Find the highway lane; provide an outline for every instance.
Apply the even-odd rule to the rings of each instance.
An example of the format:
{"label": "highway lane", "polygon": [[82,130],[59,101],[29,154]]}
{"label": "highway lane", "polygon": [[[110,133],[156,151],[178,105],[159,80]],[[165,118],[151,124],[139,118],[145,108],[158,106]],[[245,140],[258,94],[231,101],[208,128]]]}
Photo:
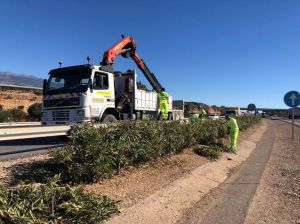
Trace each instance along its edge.
{"label": "highway lane", "polygon": [[[52,137],[29,138],[25,139],[12,140],[4,141],[0,141],[0,160],[16,158],[26,156],[24,155],[29,156],[33,154],[44,152],[45,152],[49,149],[47,148],[62,146],[60,145],[66,144],[66,141],[60,138],[55,136],[50,136]],[[18,154],[12,155],[3,155],[6,154],[11,153],[15,153],[18,152]],[[28,150],[32,151],[29,153],[20,153],[23,151],[30,151]]]}
{"label": "highway lane", "polygon": [[[294,121],[295,125],[299,126],[300,128],[300,119],[295,119]],[[284,119],[282,120],[288,123],[292,123],[292,120],[290,119]]]}

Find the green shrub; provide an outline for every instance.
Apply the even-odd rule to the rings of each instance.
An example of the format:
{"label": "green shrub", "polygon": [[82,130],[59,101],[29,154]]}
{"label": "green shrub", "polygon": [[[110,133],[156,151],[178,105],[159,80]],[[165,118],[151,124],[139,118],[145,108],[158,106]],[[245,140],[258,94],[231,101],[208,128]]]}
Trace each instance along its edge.
{"label": "green shrub", "polygon": [[[62,177],[64,181],[76,183],[81,182],[91,182],[117,172],[124,167],[141,163],[171,153],[176,153],[181,151],[185,148],[199,144],[212,145],[218,144],[221,138],[227,137],[228,129],[225,120],[205,120],[193,123],[181,124],[176,121],[172,122],[152,121],[138,121],[122,122],[115,124],[109,124],[105,127],[96,127],[92,124],[83,124],[73,127],[71,132],[72,140],[69,146],[60,151],[54,152],[52,159],[55,163],[61,164],[62,168]],[[255,117],[245,118],[238,118],[239,125],[245,128],[249,125],[258,121]]]}
{"label": "green shrub", "polygon": [[24,110],[24,106],[22,105],[20,106],[18,106],[17,109],[20,110]]}
{"label": "green shrub", "polygon": [[257,123],[261,120],[261,117],[259,116],[238,116],[240,117],[236,117],[240,130],[245,130],[251,126]]}
{"label": "green shrub", "polygon": [[8,121],[9,113],[8,112],[4,110],[0,110],[0,122],[7,122]]}
{"label": "green shrub", "polygon": [[36,104],[31,104],[33,105],[29,106],[28,110],[28,114],[31,119],[37,120],[41,120],[41,104],[39,103],[34,103]]}
{"label": "green shrub", "polygon": [[22,121],[26,119],[27,114],[22,110],[17,108],[15,108],[11,109],[7,110],[7,111],[10,121],[16,121],[14,122],[21,121]]}
{"label": "green shrub", "polygon": [[90,193],[84,193],[82,189],[77,187],[71,187],[67,185],[60,185],[58,181],[59,177],[57,176],[45,184],[22,184],[12,187],[8,187],[0,183],[0,223],[14,224],[33,223],[98,223],[110,217],[114,213],[119,212],[115,202],[104,196],[97,197]]}
{"label": "green shrub", "polygon": [[204,145],[194,148],[194,152],[197,153],[197,154],[207,158],[210,160],[215,160],[219,158],[224,151],[228,151],[229,150],[225,147],[223,147],[216,145],[211,145],[207,146]]}

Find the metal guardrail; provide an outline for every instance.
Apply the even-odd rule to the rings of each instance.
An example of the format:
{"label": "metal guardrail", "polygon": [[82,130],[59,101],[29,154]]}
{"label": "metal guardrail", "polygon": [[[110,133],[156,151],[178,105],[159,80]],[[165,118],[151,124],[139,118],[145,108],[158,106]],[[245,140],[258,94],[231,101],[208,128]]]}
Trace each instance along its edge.
{"label": "metal guardrail", "polygon": [[60,136],[67,135],[69,130],[70,130],[70,126],[30,126],[28,127],[18,127],[0,128],[0,141],[13,140],[30,138],[45,137],[56,136]]}
{"label": "metal guardrail", "polygon": [[13,155],[15,154],[26,153],[40,151],[50,149],[58,149],[66,145],[67,144],[58,144],[60,145],[49,146],[45,146],[36,148],[24,149],[16,150],[4,151],[0,152],[0,157],[3,156]]}

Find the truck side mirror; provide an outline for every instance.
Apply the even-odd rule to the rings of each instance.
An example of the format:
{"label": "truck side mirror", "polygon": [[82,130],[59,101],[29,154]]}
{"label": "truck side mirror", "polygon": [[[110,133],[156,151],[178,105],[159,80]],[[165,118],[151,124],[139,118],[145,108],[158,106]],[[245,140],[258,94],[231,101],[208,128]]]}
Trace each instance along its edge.
{"label": "truck side mirror", "polygon": [[44,95],[45,91],[47,84],[47,79],[44,79],[43,82],[43,93]]}

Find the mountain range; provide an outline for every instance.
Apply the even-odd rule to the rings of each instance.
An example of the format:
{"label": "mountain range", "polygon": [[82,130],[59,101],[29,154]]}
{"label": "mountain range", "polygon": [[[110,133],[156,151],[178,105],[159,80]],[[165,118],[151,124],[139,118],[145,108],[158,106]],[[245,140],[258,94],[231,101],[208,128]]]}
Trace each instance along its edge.
{"label": "mountain range", "polygon": [[39,87],[41,88],[43,84],[43,79],[35,77],[36,76],[22,74],[18,74],[10,72],[1,72],[0,70],[0,84],[9,85],[27,86],[34,87]]}

